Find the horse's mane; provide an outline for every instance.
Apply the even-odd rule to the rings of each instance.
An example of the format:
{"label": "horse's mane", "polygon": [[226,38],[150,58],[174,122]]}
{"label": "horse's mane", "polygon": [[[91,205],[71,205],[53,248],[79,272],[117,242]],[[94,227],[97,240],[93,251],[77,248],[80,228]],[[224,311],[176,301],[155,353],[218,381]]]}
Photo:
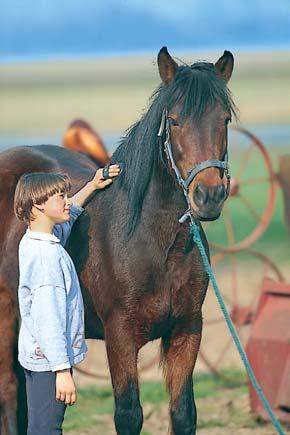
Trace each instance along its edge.
{"label": "horse's mane", "polygon": [[128,238],[132,235],[139,220],[145,195],[146,195],[154,166],[162,161],[162,154],[157,136],[164,107],[169,110],[180,101],[182,105],[181,120],[191,116],[194,121],[199,121],[207,109],[213,107],[218,103],[235,115],[235,107],[229,90],[226,85],[225,81],[219,78],[212,63],[202,62],[197,62],[190,66],[185,64],[178,67],[174,78],[168,86],[161,84],[153,93],[149,101],[149,109],[141,118],[126,131],[126,135],[120,141],[119,146],[112,156],[112,162],[124,162],[126,171],[120,177],[120,184],[128,193],[128,225],[127,230]]}

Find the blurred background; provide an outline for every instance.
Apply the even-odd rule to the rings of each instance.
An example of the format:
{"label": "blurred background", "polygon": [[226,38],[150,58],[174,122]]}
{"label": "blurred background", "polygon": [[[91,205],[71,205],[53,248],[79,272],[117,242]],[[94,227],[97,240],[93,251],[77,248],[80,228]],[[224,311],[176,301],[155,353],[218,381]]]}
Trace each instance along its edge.
{"label": "blurred background", "polygon": [[[265,1],[195,0],[181,0],[177,2],[145,0],[88,0],[81,2],[74,0],[18,0],[8,1],[1,2],[0,29],[0,151],[17,145],[52,144],[62,145],[64,135],[70,123],[77,118],[86,120],[99,134],[110,152],[114,151],[119,139],[147,108],[149,98],[160,81],[156,59],[161,46],[166,46],[174,59],[192,63],[198,60],[216,61],[226,48],[233,53],[235,60],[234,72],[229,86],[239,111],[239,119],[233,123],[254,134],[257,140],[240,131],[231,130],[229,148],[232,173],[238,187],[229,200],[221,220],[204,227],[210,240],[215,271],[230,310],[256,305],[264,277],[269,275],[279,280],[289,280],[289,238],[284,216],[283,193],[279,179],[281,156],[289,154],[290,136],[290,9],[288,0]],[[200,434],[233,434],[233,429],[228,429],[229,420],[235,429],[255,427],[250,417],[245,384],[227,391],[228,402],[224,399],[227,386],[222,377],[210,378],[212,371],[222,372],[238,381],[245,379],[237,353],[228,341],[229,336],[210,288],[204,309],[205,327],[202,348],[203,357],[197,362],[197,398],[200,411]],[[113,397],[108,382],[108,372],[103,343],[90,343],[90,353],[82,369],[96,373],[91,377],[76,372],[76,379],[81,387],[79,407],[69,410],[64,428],[71,433],[94,433],[96,424],[104,434],[114,433],[112,422]],[[167,423],[166,398],[157,361],[157,344],[145,346],[139,364],[150,367],[142,373],[142,400],[145,405],[145,434],[165,433]],[[246,322],[238,328],[245,341],[251,325]],[[230,248],[245,241],[246,250],[233,253]],[[241,433],[271,433],[261,427]],[[242,417],[236,418],[235,407],[243,408]],[[219,247],[227,248],[228,252],[221,254]],[[221,418],[220,407],[227,410]],[[217,428],[222,425],[221,433]]]}
{"label": "blurred background", "polygon": [[160,0],[157,6],[154,0],[88,0],[83,3],[76,1],[23,0],[2,2],[0,21],[0,85],[1,93],[0,146],[39,142],[60,143],[65,128],[76,117],[83,117],[98,130],[111,148],[115,147],[117,139],[129,125],[139,118],[153,90],[160,82],[155,58],[160,48],[165,45],[173,56],[189,62],[204,59],[214,62],[227,49],[233,52],[235,59],[235,69],[230,86],[240,113],[240,121],[276,144],[286,144],[290,131],[289,115],[290,103],[288,82],[289,76],[290,14],[288,0],[279,0],[275,2],[214,0],[200,2],[192,0],[182,0],[178,3]]}

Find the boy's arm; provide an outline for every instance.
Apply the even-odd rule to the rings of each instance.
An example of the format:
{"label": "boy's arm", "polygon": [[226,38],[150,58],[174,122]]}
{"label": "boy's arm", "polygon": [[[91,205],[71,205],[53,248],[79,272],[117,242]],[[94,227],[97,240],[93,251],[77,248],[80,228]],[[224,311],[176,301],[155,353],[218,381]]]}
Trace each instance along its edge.
{"label": "boy's arm", "polygon": [[101,168],[98,170],[96,172],[93,179],[89,182],[71,198],[72,205],[70,209],[70,220],[62,224],[58,224],[54,226],[54,234],[59,238],[62,245],[64,246],[70,234],[73,225],[76,220],[84,210],[82,207],[89,199],[94,192],[99,189],[102,189],[112,183],[112,179],[118,175],[119,175],[120,169],[119,165],[110,165],[109,170],[109,176],[113,178],[105,180],[103,178],[103,169]]}
{"label": "boy's arm", "polygon": [[90,181],[80,190],[71,198],[72,204],[80,206],[84,206],[91,196],[96,190],[101,189],[109,185],[114,181],[111,179],[119,175],[120,169],[119,165],[110,165],[109,169],[109,173],[110,179],[103,179],[103,168],[98,169],[95,174],[92,180]]}
{"label": "boy's arm", "polygon": [[45,356],[49,363],[51,370],[57,373],[56,380],[56,399],[63,401],[67,404],[73,405],[76,401],[76,388],[70,372],[71,365],[69,359],[67,349],[66,324],[66,292],[65,288],[48,285],[42,286],[34,290],[34,296],[31,308],[31,314],[33,319],[34,329],[34,336],[40,348],[39,351]]}
{"label": "boy's arm", "polygon": [[67,296],[65,288],[51,285],[43,285],[33,291],[33,298],[31,308],[31,316],[33,320],[33,334],[42,352],[49,362],[52,371],[62,370],[71,367],[69,360],[67,349],[66,324],[66,303]]}

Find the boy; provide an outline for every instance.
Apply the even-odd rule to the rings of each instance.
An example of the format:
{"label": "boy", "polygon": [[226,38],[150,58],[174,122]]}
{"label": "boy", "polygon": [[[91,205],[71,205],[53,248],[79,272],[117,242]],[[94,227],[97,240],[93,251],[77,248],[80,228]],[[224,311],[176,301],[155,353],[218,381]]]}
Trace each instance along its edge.
{"label": "boy", "polygon": [[63,247],[70,233],[73,224],[83,211],[82,207],[94,191],[103,188],[112,183],[112,178],[120,174],[120,165],[113,165],[97,171],[93,179],[71,198],[66,197],[71,187],[69,179],[65,174],[43,173],[24,174],[18,182],[15,193],[14,207],[17,217],[26,223],[29,227],[20,242],[19,249],[19,287],[18,292],[21,321],[18,358],[25,371],[28,409],[28,435],[49,435],[62,434],[62,425],[67,404],[72,406],[76,401],[76,389],[72,375],[72,366],[82,361],[87,351],[84,336],[84,307],[78,278],[72,260]]}

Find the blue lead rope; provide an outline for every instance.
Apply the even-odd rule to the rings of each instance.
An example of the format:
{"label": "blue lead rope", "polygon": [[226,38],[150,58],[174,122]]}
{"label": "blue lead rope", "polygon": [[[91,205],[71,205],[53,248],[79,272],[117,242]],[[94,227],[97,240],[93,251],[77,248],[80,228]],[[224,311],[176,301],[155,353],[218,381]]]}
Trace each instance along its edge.
{"label": "blue lead rope", "polygon": [[263,391],[258,383],[248,359],[239,338],[233,323],[228,312],[219,289],[214,275],[208,260],[200,235],[199,226],[196,224],[191,215],[191,221],[190,225],[191,229],[191,233],[196,244],[200,252],[204,265],[206,271],[211,281],[219,304],[222,311],[228,327],[232,336],[252,384],[254,387],[265,409],[269,415],[276,430],[279,435],[285,435],[285,434],[280,424],[276,418],[271,408],[269,403],[264,394]]}

